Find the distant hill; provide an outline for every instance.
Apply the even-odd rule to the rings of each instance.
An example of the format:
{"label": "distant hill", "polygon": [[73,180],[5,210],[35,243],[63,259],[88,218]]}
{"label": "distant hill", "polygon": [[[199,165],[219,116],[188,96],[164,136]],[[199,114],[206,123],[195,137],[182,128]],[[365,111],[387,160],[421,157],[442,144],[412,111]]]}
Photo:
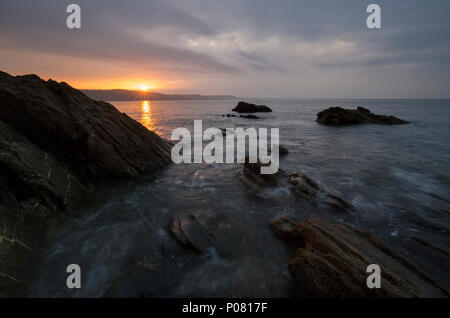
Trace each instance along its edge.
{"label": "distant hill", "polygon": [[193,94],[189,95],[167,94],[163,94],[155,92],[145,92],[132,90],[115,89],[111,90],[80,90],[89,97],[96,100],[111,101],[120,101],[143,100],[216,100],[233,99],[237,99],[237,97],[229,95],[201,95]]}

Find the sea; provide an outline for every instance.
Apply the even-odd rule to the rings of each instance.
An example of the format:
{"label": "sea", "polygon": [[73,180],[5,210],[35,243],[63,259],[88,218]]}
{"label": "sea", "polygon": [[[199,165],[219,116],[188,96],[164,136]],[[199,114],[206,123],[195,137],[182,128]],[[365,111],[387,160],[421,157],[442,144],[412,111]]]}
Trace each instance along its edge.
{"label": "sea", "polygon": [[[174,128],[183,127],[193,131],[194,120],[202,120],[204,129],[211,127],[224,128],[279,128],[281,144],[289,150],[289,155],[281,157],[280,168],[287,173],[303,172],[323,187],[356,206],[355,211],[345,213],[306,204],[295,199],[286,187],[275,187],[258,194],[253,193],[236,177],[242,170],[242,164],[173,164],[154,176],[141,180],[108,184],[98,189],[78,210],[67,216],[50,234],[35,263],[35,272],[27,294],[31,297],[102,297],[133,262],[151,253],[154,246],[172,240],[168,228],[171,219],[176,216],[197,213],[213,215],[222,220],[233,246],[233,253],[223,257],[213,246],[199,257],[195,266],[187,268],[182,275],[178,275],[155,297],[235,297],[290,297],[292,282],[287,266],[293,252],[277,239],[269,226],[269,222],[277,217],[288,216],[300,221],[314,216],[335,223],[346,223],[371,233],[387,243],[392,249],[410,259],[441,285],[450,290],[450,100],[427,100],[285,99],[245,99],[249,102],[268,105],[274,112],[257,114],[261,119],[250,119],[222,116],[231,113],[239,100],[110,101],[114,106],[164,138],[169,139]],[[377,114],[391,115],[407,120],[411,124],[390,126],[370,124],[342,127],[329,127],[316,123],[317,112],[332,106],[351,108],[362,106]],[[82,288],[69,290],[66,285],[66,266],[79,263],[82,274]]]}

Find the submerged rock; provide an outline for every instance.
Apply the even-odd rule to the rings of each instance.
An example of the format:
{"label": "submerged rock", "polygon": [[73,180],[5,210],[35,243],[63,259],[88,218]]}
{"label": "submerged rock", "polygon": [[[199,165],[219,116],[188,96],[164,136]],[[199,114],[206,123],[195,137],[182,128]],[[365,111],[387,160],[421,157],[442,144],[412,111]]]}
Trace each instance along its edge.
{"label": "submerged rock", "polygon": [[288,182],[291,186],[291,190],[296,197],[300,199],[305,199],[315,204],[321,203],[321,202],[334,207],[339,210],[346,211],[355,211],[356,209],[349,203],[342,199],[338,196],[327,191],[323,189],[309,177],[301,173],[297,173],[289,176]]}
{"label": "submerged rock", "polygon": [[[351,226],[343,224],[331,224],[315,218],[308,219],[304,222],[293,225],[294,221],[288,218],[282,218],[271,222],[271,226],[277,235],[296,249],[294,258],[290,261],[288,268],[297,285],[297,296],[302,297],[449,297],[448,292],[444,290],[409,260],[397,254],[377,238],[366,232],[358,230]],[[381,269],[381,288],[368,289],[366,282],[368,275],[366,271],[369,264],[378,264]]]}
{"label": "submerged rock", "polygon": [[238,176],[245,184],[255,191],[258,191],[264,188],[269,187],[277,186],[280,180],[280,176],[284,175],[283,171],[279,171],[274,174],[261,174],[261,167],[268,166],[268,164],[262,164],[259,160],[255,163],[251,163],[248,157],[246,157],[243,170],[243,174]]}
{"label": "submerged rock", "polygon": [[285,155],[289,154],[289,151],[285,146],[279,145],[279,154],[281,155]]}
{"label": "submerged rock", "polygon": [[241,118],[252,119],[260,119],[260,117],[253,115],[240,115]]}
{"label": "submerged rock", "polygon": [[231,253],[232,249],[226,236],[224,230],[226,230],[223,225],[224,224],[221,220],[214,216],[197,213],[193,213],[186,215],[178,215],[173,218],[169,228],[170,234],[183,246],[191,248],[199,253],[204,253],[209,249],[213,247],[217,250],[219,254],[223,256]]}
{"label": "submerged rock", "polygon": [[45,233],[48,220],[63,211],[70,211],[99,180],[136,177],[148,173],[152,173],[170,163],[170,145],[158,136],[124,114],[108,103],[92,100],[79,91],[64,83],[58,83],[52,80],[44,81],[35,75],[30,75],[14,77],[0,71],[0,296],[16,295],[25,285],[22,273],[22,266],[30,254],[40,243]]}
{"label": "submerged rock", "polygon": [[113,281],[112,285],[104,296],[109,297],[168,297],[176,293],[173,289],[180,291],[180,281],[193,270],[197,270],[202,265],[202,260],[209,259],[216,261],[220,259],[231,259],[236,256],[235,246],[240,243],[239,239],[241,235],[234,233],[226,216],[217,215],[210,211],[176,214],[172,217],[166,231],[171,239],[160,240],[149,238],[146,248],[150,252],[134,261]]}
{"label": "submerged rock", "polygon": [[258,161],[257,163],[250,163],[247,156],[244,166],[242,174],[238,174],[238,178],[252,191],[258,193],[267,187],[284,186],[289,187],[292,194],[298,199],[305,200],[314,205],[323,204],[329,205],[338,210],[343,211],[356,211],[355,207],[338,196],[322,188],[309,177],[302,173],[298,173],[287,175],[283,170],[279,170],[276,174],[261,174],[261,167],[264,165]]}
{"label": "submerged rock", "polygon": [[241,101],[238,104],[232,111],[234,111],[240,113],[246,113],[265,112],[272,112],[272,111],[268,106],[262,105],[257,105]]}
{"label": "submerged rock", "polygon": [[345,109],[340,107],[332,107],[318,113],[316,121],[322,124],[334,126],[351,125],[371,123],[378,124],[390,125],[399,124],[407,124],[408,122],[393,116],[380,115],[372,114],[369,110],[359,106],[356,110],[349,109]]}

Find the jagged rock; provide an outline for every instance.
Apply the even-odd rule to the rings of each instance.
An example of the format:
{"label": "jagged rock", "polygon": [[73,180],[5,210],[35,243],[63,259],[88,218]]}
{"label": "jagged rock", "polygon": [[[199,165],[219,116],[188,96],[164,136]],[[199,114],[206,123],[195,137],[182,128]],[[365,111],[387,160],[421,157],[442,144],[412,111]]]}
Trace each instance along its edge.
{"label": "jagged rock", "polygon": [[14,77],[0,71],[0,119],[45,151],[54,155],[69,163],[80,173],[84,175],[99,177],[135,177],[145,173],[150,173],[154,172],[170,163],[170,145],[156,134],[119,111],[113,106],[105,102],[95,101],[65,83],[58,83],[52,80],[44,81],[35,75],[30,75]]}
{"label": "jagged rock", "polygon": [[280,175],[284,175],[282,171],[278,171],[277,173],[273,174],[261,174],[261,167],[269,165],[267,164],[262,164],[259,160],[255,163],[250,163],[248,157],[246,157],[243,170],[243,175],[241,175],[241,180],[248,185],[256,190],[259,190],[266,187],[270,187],[278,185]]}
{"label": "jagged rock", "polygon": [[198,213],[192,213],[187,215],[178,215],[173,218],[169,230],[170,234],[182,245],[191,248],[197,252],[202,253],[206,252],[209,248],[214,247],[220,255],[226,255],[232,252],[231,246],[229,246],[228,241],[221,226],[221,221],[212,215],[206,215]]}
{"label": "jagged rock", "polygon": [[[374,236],[366,232],[358,230],[351,226],[343,224],[331,224],[315,218],[308,219],[304,222],[293,225],[294,221],[288,218],[283,218],[271,222],[271,226],[275,232],[290,245],[296,248],[295,255],[288,265],[289,270],[297,285],[297,296],[302,297],[449,297],[448,292],[438,285],[414,264],[407,259],[399,255]],[[369,264],[378,264],[381,269],[381,289],[369,289],[366,284],[367,276],[366,269]]]}
{"label": "jagged rock", "polygon": [[2,170],[9,182],[9,187],[12,196],[27,197],[39,197],[41,203],[53,210],[59,209],[63,209],[70,204],[77,202],[87,191],[81,180],[73,169],[62,161],[58,160],[54,155],[43,151],[32,143],[26,138],[18,133],[0,120],[0,163]]}
{"label": "jagged rock", "polygon": [[297,173],[288,175],[281,169],[276,174],[261,174],[261,167],[265,165],[260,162],[254,163],[250,163],[248,157],[246,157],[242,174],[238,174],[238,178],[254,192],[258,193],[265,188],[277,186],[288,186],[291,191],[296,198],[302,200],[306,200],[314,205],[323,204],[331,206],[340,211],[356,211],[355,207],[338,196],[327,191],[321,187],[309,177],[301,173]]}
{"label": "jagged rock", "polygon": [[349,109],[345,109],[340,107],[332,107],[318,113],[316,121],[322,124],[334,126],[349,125],[364,124],[369,123],[390,125],[397,124],[407,124],[408,122],[393,116],[380,115],[372,114],[369,110],[359,106],[356,110]]}
{"label": "jagged rock", "polygon": [[339,197],[319,187],[319,185],[307,176],[301,173],[297,173],[295,174],[289,175],[288,182],[291,186],[290,188],[293,193],[297,198],[301,199],[305,199],[315,204],[322,202],[332,206],[339,210],[346,211],[354,211],[355,209],[352,205]]}
{"label": "jagged rock", "polygon": [[297,173],[289,176],[288,183],[291,184],[291,190],[297,198],[306,199],[311,201],[317,203],[316,197],[318,192],[320,191],[319,186],[311,179],[307,176],[301,173]]}
{"label": "jagged rock", "polygon": [[30,75],[14,77],[0,71],[0,296],[17,295],[26,284],[23,278],[22,266],[35,248],[39,246],[45,234],[47,221],[60,212],[71,210],[99,179],[124,178],[137,177],[145,173],[152,173],[170,163],[170,145],[165,141],[109,104],[92,100],[77,90],[64,83],[58,83],[52,80],[44,81],[35,75]]}
{"label": "jagged rock", "polygon": [[241,101],[238,104],[232,111],[234,111],[240,113],[246,113],[265,112],[272,112],[272,110],[268,107],[264,105],[257,105]]}

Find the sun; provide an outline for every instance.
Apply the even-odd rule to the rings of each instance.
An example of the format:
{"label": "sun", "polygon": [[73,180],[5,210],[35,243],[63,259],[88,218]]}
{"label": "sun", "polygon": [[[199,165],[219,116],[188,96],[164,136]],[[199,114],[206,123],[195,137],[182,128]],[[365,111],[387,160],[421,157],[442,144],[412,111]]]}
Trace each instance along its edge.
{"label": "sun", "polygon": [[140,90],[143,92],[144,92],[148,91],[149,87],[145,84],[143,84],[140,86]]}

